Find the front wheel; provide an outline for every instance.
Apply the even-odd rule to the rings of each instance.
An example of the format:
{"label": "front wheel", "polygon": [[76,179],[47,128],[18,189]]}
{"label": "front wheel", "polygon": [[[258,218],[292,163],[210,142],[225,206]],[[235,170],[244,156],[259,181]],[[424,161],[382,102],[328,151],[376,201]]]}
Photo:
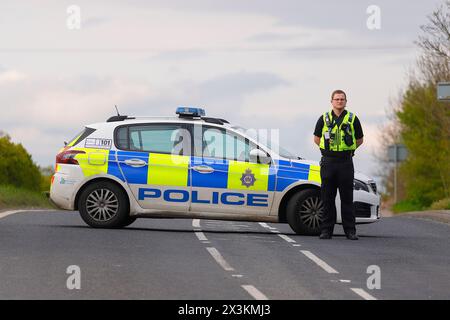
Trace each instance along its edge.
{"label": "front wheel", "polygon": [[303,190],[293,195],[289,201],[287,207],[287,219],[290,226],[297,234],[310,235],[318,235],[320,232],[320,225],[323,220],[324,214],[324,207],[320,195],[320,190],[309,189],[307,190]]}
{"label": "front wheel", "polygon": [[88,186],[87,188],[83,190],[80,196],[78,204],[79,211],[82,218],[89,226],[97,228],[121,228],[133,222],[132,217],[129,216],[129,205],[125,194],[118,186],[110,182],[102,181]]}

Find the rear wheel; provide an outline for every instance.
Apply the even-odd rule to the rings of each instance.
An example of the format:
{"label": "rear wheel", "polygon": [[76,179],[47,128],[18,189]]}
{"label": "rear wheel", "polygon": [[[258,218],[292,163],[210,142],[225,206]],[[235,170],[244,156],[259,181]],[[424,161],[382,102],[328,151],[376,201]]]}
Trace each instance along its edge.
{"label": "rear wheel", "polygon": [[114,183],[103,181],[88,186],[87,188],[83,190],[80,196],[78,204],[79,211],[82,218],[89,226],[97,228],[120,228],[130,224],[134,221],[135,218],[129,216],[129,206],[125,193]]}
{"label": "rear wheel", "polygon": [[320,195],[320,190],[310,189],[306,190],[303,190],[293,195],[289,201],[287,207],[287,219],[290,226],[297,234],[310,235],[318,235],[320,232],[320,225],[324,216],[324,207]]}

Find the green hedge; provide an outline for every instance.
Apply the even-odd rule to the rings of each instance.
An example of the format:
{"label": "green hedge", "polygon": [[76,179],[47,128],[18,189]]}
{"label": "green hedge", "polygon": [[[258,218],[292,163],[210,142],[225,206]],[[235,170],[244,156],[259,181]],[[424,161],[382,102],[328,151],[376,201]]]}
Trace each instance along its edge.
{"label": "green hedge", "polygon": [[22,145],[13,143],[8,135],[4,136],[0,136],[0,184],[5,185],[11,185],[18,188],[22,188],[33,191],[41,191],[41,174],[37,165],[32,160],[31,156]]}

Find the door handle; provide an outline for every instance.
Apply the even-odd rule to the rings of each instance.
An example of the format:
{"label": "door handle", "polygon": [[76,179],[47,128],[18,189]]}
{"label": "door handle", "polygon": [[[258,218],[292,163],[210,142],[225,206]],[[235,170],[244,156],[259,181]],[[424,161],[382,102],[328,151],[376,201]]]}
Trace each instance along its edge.
{"label": "door handle", "polygon": [[200,173],[205,174],[206,174],[214,172],[214,169],[211,167],[204,165],[199,165],[191,168],[192,169]]}
{"label": "door handle", "polygon": [[133,167],[142,167],[148,164],[144,161],[139,159],[128,159],[124,161],[125,164],[130,166]]}

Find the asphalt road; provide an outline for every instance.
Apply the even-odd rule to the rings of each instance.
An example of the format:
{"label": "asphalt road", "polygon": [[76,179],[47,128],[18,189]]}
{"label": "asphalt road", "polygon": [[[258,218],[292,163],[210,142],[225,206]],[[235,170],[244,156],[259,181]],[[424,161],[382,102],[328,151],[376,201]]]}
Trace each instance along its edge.
{"label": "asphalt road", "polygon": [[131,299],[210,300],[214,299],[241,300],[268,299],[272,300],[311,299],[450,299],[450,225],[409,217],[388,217],[375,224],[357,226],[360,241],[350,241],[343,236],[342,227],[336,226],[333,240],[320,240],[316,237],[299,236],[294,234],[287,224],[281,224],[183,219],[139,219],[126,229],[116,230],[93,229],[84,224],[77,212],[58,211],[48,212],[17,212],[7,216],[0,214],[0,299]]}

